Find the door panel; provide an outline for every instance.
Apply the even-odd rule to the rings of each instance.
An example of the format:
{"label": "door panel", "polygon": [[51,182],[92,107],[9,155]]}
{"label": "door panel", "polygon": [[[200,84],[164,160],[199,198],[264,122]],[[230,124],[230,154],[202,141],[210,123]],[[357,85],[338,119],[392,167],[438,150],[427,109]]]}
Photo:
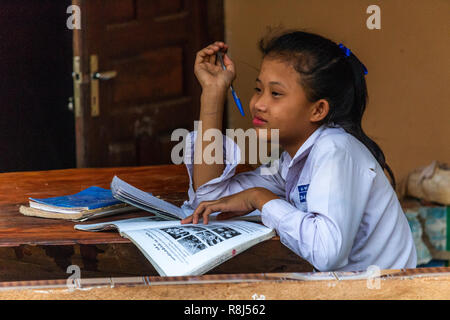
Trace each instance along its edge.
{"label": "door panel", "polygon": [[111,65],[112,69],[117,70],[118,75],[113,84],[113,106],[118,107],[123,103],[130,103],[134,104],[144,102],[165,99],[169,99],[175,97],[183,96],[183,51],[181,47],[166,47],[147,51],[136,56],[123,59],[112,59]]}
{"label": "door panel", "polygon": [[[81,7],[82,17],[82,29],[74,32],[74,55],[80,57],[81,80],[79,100],[79,109],[76,113],[77,164],[80,167],[122,166],[170,163],[170,151],[175,142],[170,141],[171,133],[178,128],[192,129],[194,120],[198,118],[200,88],[193,74],[193,66],[196,52],[211,41],[223,39],[223,28],[217,28],[217,24],[223,25],[223,1],[183,0],[107,0],[79,0],[73,2]],[[212,21],[216,27],[208,28]]]}

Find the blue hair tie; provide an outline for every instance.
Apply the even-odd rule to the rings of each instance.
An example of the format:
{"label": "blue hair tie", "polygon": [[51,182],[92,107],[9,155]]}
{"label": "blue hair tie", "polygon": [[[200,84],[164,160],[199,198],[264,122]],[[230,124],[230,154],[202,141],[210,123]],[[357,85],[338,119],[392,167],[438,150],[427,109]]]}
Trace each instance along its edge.
{"label": "blue hair tie", "polygon": [[350,49],[345,46],[341,43],[340,42],[339,46],[343,52],[344,52],[347,57],[349,57],[351,54],[352,53]]}
{"label": "blue hair tie", "polygon": [[[345,46],[341,43],[339,44],[339,48],[343,51],[347,58],[348,57],[349,57],[352,53],[350,49]],[[360,62],[362,66],[364,71],[364,75],[368,74],[368,71],[364,64]]]}

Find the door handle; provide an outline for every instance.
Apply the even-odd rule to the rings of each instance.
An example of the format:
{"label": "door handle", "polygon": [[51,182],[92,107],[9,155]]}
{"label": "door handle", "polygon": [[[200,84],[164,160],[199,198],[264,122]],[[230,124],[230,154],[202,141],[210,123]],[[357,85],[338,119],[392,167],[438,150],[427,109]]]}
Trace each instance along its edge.
{"label": "door handle", "polygon": [[100,96],[99,89],[100,91],[99,80],[109,80],[115,78],[117,75],[117,71],[113,70],[101,72],[97,69],[99,69],[98,56],[96,55],[91,55],[90,58],[91,87],[91,116],[96,117],[100,115],[100,106],[99,102]]}
{"label": "door handle", "polygon": [[92,74],[92,79],[97,80],[109,80],[115,78],[117,75],[117,71],[113,70],[112,71],[100,72],[96,72]]}

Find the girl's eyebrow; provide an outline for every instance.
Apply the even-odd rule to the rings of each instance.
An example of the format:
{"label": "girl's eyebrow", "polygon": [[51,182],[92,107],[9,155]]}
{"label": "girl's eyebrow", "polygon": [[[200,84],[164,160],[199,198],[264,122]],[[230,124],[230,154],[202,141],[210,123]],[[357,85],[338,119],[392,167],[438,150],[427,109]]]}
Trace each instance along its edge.
{"label": "girl's eyebrow", "polygon": [[[271,81],[270,80],[269,85],[279,85],[286,88],[286,87],[283,83],[276,81]],[[262,83],[262,81],[258,78],[256,78],[256,82]]]}

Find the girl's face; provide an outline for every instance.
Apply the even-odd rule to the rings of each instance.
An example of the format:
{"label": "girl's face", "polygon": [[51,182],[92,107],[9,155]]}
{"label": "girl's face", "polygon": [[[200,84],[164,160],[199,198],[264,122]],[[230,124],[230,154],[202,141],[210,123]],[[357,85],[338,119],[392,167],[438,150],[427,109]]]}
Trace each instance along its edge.
{"label": "girl's face", "polygon": [[309,102],[307,98],[304,90],[300,83],[300,74],[290,65],[282,60],[265,57],[262,63],[260,73],[256,81],[255,92],[250,102],[250,109],[253,119],[253,124],[257,131],[259,136],[261,136],[261,129],[267,129],[268,140],[270,141],[270,129],[279,129],[279,143],[292,157],[318,125],[311,121],[313,107],[313,103]]}

